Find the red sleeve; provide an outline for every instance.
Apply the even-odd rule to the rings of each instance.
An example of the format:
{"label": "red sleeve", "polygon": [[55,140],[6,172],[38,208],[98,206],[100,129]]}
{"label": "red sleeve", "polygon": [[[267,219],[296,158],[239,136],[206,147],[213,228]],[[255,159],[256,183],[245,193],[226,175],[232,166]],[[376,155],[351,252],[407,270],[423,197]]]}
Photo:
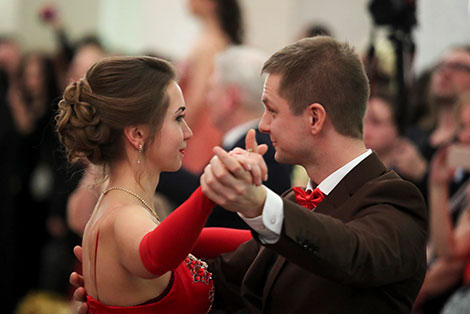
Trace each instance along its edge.
{"label": "red sleeve", "polygon": [[196,242],[192,252],[197,258],[214,258],[223,253],[231,252],[237,249],[238,246],[252,238],[251,231],[247,230],[224,228],[204,228]]}
{"label": "red sleeve", "polygon": [[173,212],[160,224],[155,229],[144,236],[140,244],[139,250],[142,262],[149,272],[159,276],[177,267],[187,256],[193,247],[207,219],[215,204],[204,195],[200,187],[191,195],[192,196]]}

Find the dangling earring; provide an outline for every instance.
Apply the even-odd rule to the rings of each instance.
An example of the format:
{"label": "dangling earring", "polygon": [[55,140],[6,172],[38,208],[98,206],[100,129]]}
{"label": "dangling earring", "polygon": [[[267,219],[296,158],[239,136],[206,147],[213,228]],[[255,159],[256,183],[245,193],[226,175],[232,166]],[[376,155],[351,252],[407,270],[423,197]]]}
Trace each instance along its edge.
{"label": "dangling earring", "polygon": [[143,150],[143,148],[142,144],[139,144],[138,155],[137,163],[140,164],[141,162]]}

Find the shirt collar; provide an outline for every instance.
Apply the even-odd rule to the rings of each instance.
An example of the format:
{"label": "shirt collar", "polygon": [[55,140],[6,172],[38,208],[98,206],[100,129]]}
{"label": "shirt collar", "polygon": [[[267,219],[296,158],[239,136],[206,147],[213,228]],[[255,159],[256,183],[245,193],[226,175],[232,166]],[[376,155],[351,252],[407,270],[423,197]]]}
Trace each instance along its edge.
{"label": "shirt collar", "polygon": [[[367,149],[366,151],[343,166],[331,174],[321,182],[317,186],[323,194],[328,195],[338,184],[348,173],[362,161],[373,153],[371,149]],[[310,179],[309,179],[306,190],[313,190],[312,184]]]}
{"label": "shirt collar", "polygon": [[258,127],[257,126],[259,121],[259,119],[255,119],[242,124],[228,131],[224,136],[222,142],[222,146],[225,148],[231,148],[235,145],[238,140],[246,134],[249,129]]}

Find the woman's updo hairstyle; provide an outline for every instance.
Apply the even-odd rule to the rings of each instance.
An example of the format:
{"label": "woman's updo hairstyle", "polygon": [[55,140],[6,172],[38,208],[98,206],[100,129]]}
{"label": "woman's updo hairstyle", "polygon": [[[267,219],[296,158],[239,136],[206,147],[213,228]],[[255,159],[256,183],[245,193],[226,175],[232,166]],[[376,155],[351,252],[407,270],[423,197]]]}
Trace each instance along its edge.
{"label": "woman's updo hairstyle", "polygon": [[[123,151],[122,140],[123,129],[128,126],[143,124],[150,125],[151,136],[160,128],[169,105],[169,97],[166,91],[170,82],[175,79],[175,72],[173,67],[169,62],[153,57],[109,57],[103,59],[92,66],[81,80],[72,83],[66,88],[56,116],[57,130],[60,140],[65,147],[68,161],[72,163],[85,158],[95,165],[106,166],[121,157]],[[155,137],[150,136],[145,143],[144,148],[153,141]]]}

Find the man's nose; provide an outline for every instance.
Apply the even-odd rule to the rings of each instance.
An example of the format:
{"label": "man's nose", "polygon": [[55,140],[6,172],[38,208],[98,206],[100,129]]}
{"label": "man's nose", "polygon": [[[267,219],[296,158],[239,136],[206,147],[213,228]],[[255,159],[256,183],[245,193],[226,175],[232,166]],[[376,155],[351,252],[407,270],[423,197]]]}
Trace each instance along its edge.
{"label": "man's nose", "polygon": [[264,113],[258,125],[258,129],[263,133],[269,133],[269,122],[267,121],[268,119],[266,113]]}

